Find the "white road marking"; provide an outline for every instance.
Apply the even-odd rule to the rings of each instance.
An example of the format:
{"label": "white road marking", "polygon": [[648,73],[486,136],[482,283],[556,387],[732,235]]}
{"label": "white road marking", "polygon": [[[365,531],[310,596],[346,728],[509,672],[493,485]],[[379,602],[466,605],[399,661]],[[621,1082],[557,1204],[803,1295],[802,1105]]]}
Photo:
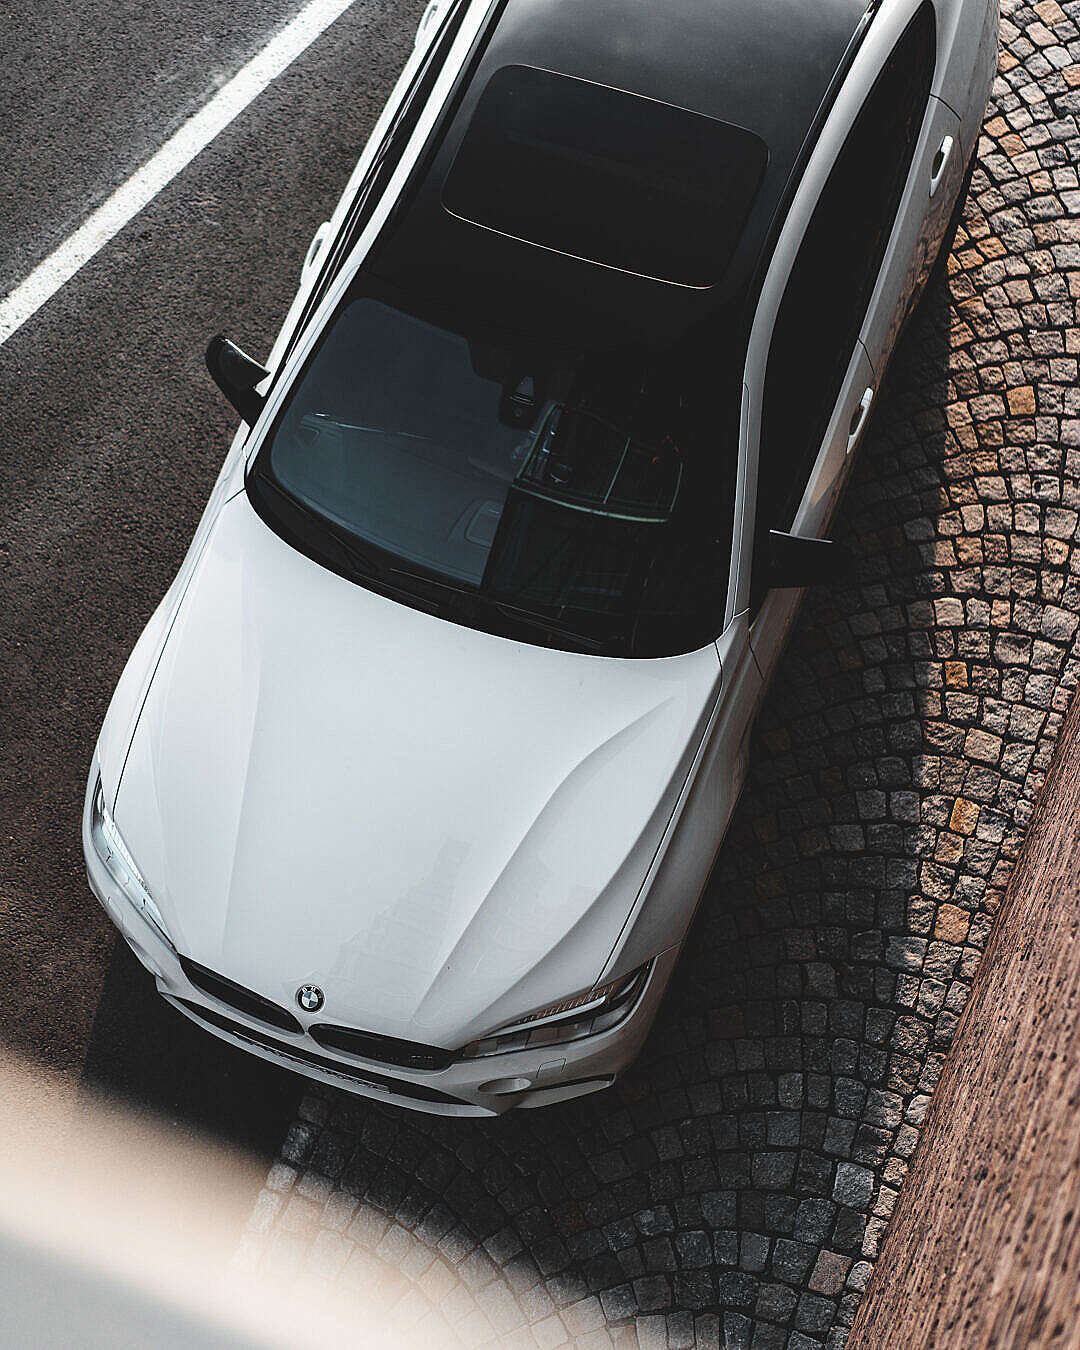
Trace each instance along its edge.
{"label": "white road marking", "polygon": [[4,343],[243,111],[246,107],[349,7],[355,0],[309,0],[302,10],[181,127],[69,237],[0,302],[0,344]]}

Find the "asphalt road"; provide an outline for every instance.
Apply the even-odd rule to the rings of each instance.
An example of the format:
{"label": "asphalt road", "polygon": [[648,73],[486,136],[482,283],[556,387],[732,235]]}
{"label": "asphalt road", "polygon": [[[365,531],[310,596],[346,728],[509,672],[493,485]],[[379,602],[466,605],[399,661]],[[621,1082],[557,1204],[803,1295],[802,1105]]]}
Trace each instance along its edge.
{"label": "asphalt road", "polygon": [[[267,351],[297,284],[300,264],[314,228],[329,214],[408,51],[424,0],[359,0],[99,254],[0,348],[0,990],[0,1045],[94,1089],[266,1151],[274,1150],[298,1095],[299,1081],[229,1049],[190,1026],[164,1004],[90,897],[78,842],[82,795],[97,730],[127,655],[181,561],[236,424],[202,369],[207,336],[225,330],[255,354]],[[0,90],[0,294],[7,293],[301,7],[290,0],[206,0],[198,5],[51,1],[30,7],[0,6],[4,77]]]}

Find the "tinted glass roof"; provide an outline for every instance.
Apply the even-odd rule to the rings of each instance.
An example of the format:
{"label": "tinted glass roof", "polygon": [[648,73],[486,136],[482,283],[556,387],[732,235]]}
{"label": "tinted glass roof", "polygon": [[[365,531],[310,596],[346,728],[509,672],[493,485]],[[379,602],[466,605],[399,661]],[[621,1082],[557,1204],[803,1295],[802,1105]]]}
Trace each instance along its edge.
{"label": "tinted glass roof", "polygon": [[[436,141],[366,267],[407,293],[486,318],[497,326],[575,335],[583,344],[634,334],[661,344],[717,313],[728,314],[745,300],[816,116],[865,16],[866,0],[508,0],[480,45]],[[512,78],[501,74],[506,67],[533,69],[535,107],[512,110]],[[632,163],[618,139],[622,118],[642,140],[641,156]],[[649,197],[638,221],[626,204],[635,191]],[[580,125],[568,126],[567,100],[580,110]],[[711,136],[729,180],[704,147]],[[676,135],[678,118],[704,140]],[[604,87],[598,92],[568,91],[575,82]],[[672,203],[666,215],[660,197],[666,192]],[[704,236],[715,228],[711,256]],[[614,222],[616,197],[624,219]]]}
{"label": "tinted glass roof", "polygon": [[522,240],[586,260],[683,285],[703,287],[715,284],[724,274],[757,192],[769,155],[763,140],[750,132],[704,115],[586,81],[529,67],[509,66],[496,71],[485,88],[443,189],[443,205],[456,216]]}

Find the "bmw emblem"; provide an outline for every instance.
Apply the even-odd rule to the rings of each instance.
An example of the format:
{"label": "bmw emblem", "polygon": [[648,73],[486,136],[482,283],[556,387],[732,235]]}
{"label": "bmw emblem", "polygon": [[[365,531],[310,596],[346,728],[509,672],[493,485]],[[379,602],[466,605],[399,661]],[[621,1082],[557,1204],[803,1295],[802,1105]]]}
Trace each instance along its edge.
{"label": "bmw emblem", "polygon": [[308,984],[297,989],[296,1000],[300,1008],[306,1012],[311,1013],[319,1011],[324,1003],[324,992],[317,986]]}

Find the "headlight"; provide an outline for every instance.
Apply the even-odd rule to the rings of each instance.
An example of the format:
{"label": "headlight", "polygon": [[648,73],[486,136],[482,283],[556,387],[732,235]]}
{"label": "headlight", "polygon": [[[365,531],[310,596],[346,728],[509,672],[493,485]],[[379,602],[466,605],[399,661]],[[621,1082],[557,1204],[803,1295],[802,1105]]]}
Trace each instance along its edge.
{"label": "headlight", "polygon": [[170,947],[175,950],[161,914],[149,893],[146,885],[105,804],[100,776],[94,791],[91,820],[91,838],[98,856],[128,900],[135,905]]}
{"label": "headlight", "polygon": [[558,1002],[503,1027],[489,1036],[470,1043],[460,1053],[460,1058],[469,1059],[524,1049],[564,1043],[599,1033],[615,1025],[627,1015],[644,987],[652,962],[650,961],[629,974],[607,984]]}

